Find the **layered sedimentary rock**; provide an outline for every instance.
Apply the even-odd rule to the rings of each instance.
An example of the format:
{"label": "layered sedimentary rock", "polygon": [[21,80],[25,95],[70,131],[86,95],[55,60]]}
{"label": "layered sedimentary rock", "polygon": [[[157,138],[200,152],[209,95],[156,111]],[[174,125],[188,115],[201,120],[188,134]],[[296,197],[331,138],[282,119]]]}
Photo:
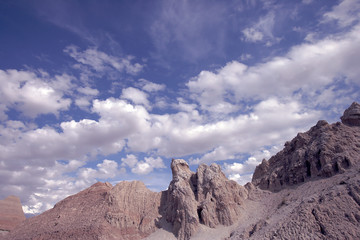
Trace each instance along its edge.
{"label": "layered sedimentary rock", "polygon": [[23,210],[22,211],[22,206],[19,198],[15,196],[9,196],[3,200],[0,200],[0,230],[3,231],[10,231],[12,230],[23,221],[25,220],[25,216]]}

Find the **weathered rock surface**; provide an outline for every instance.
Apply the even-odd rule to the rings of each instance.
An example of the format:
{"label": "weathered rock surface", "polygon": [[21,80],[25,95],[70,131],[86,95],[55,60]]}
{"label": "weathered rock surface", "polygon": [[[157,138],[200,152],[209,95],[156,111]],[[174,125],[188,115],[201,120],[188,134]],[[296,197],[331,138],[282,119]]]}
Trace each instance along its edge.
{"label": "weathered rock surface", "polygon": [[360,126],[360,104],[356,102],[353,102],[351,106],[347,109],[345,111],[342,117],[341,118],[342,123],[352,126]]}
{"label": "weathered rock surface", "polygon": [[[252,184],[258,187],[250,192],[249,197],[244,204],[244,208],[257,208],[256,214],[251,219],[234,231],[228,239],[360,239],[360,128],[356,121],[359,104],[354,103],[344,113],[341,123],[329,124],[324,121],[320,121],[306,133],[299,133],[292,141],[285,144],[285,148],[267,161],[265,160],[257,167],[253,176]],[[244,216],[249,214],[243,211]],[[264,191],[260,189],[273,191]]]}
{"label": "weathered rock surface", "polygon": [[25,220],[25,216],[23,210],[22,211],[22,206],[19,198],[15,196],[10,196],[1,201],[0,199],[0,230],[3,231],[10,231],[12,230],[23,221]]}
{"label": "weathered rock surface", "polygon": [[200,165],[196,173],[190,171],[188,164],[183,160],[177,159],[172,161],[171,167],[173,174],[173,179],[170,184],[166,196],[167,205],[164,205],[164,213],[167,221],[173,223],[173,232],[177,235],[178,239],[189,239],[197,230],[200,223],[213,228],[219,225],[231,225],[236,221],[240,213],[241,205],[247,196],[247,190],[233,181],[227,179],[221,170],[219,165],[215,164],[208,166],[204,164]]}
{"label": "weathered rock surface", "polygon": [[360,148],[360,136],[359,127],[346,125],[342,123],[329,124],[325,121],[319,121],[316,126],[312,127],[307,133],[300,133],[291,141],[286,143],[284,149],[268,160],[264,160],[260,165],[256,167],[252,180],[253,184],[258,186],[262,189],[267,189],[273,191],[278,191],[282,189],[286,186],[302,183],[309,179],[315,179],[321,177],[330,177],[336,174],[344,172],[359,160]]}
{"label": "weathered rock surface", "polygon": [[227,239],[229,240],[252,239],[319,239],[323,240],[328,239],[360,239],[360,170],[359,165],[352,167],[344,173],[335,175],[334,177],[312,180],[291,188],[286,188],[278,192],[271,192],[258,189],[251,191],[249,198],[244,203],[244,209],[237,230],[233,231]]}
{"label": "weathered rock surface", "polygon": [[82,191],[59,202],[51,209],[38,216],[28,219],[7,235],[4,239],[85,239],[124,239],[128,240],[136,239],[140,239],[148,235],[155,230],[155,222],[158,216],[158,210],[160,203],[160,193],[154,193],[147,189],[143,183],[136,181],[132,182],[121,182],[113,187],[108,183],[97,183],[89,188]]}
{"label": "weathered rock surface", "polygon": [[197,202],[195,198],[195,193],[196,183],[195,174],[190,170],[188,165],[185,160],[177,159],[172,161],[171,166],[173,177],[173,179],[170,184],[167,191],[164,196],[163,214],[168,222],[172,223],[173,227],[173,231],[179,239],[189,239],[194,233],[198,227],[199,223],[199,218],[197,214]]}
{"label": "weathered rock surface", "polygon": [[134,181],[130,182],[122,182],[114,186],[110,191],[107,197],[108,206],[109,206],[105,214],[105,219],[112,226],[117,228],[122,235],[126,235],[128,239],[135,239],[146,236],[156,230],[156,223],[160,217],[159,212],[161,193],[157,193],[150,191],[141,181]]}

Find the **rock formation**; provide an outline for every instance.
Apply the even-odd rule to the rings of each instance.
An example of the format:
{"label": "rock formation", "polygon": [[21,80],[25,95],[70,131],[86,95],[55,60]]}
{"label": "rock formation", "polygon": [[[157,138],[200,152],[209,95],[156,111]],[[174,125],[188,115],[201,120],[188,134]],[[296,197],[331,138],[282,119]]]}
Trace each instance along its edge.
{"label": "rock formation", "polygon": [[19,198],[15,196],[10,196],[1,201],[0,199],[0,231],[7,232],[12,230],[23,221],[25,220],[25,216],[23,211],[22,208],[21,203]]}
{"label": "rock formation", "polygon": [[166,220],[173,224],[173,231],[179,239],[189,239],[197,230],[200,224],[213,228],[219,225],[232,225],[237,219],[241,209],[241,205],[247,196],[247,190],[233,181],[227,179],[221,170],[219,165],[215,164],[208,166],[204,164],[200,165],[196,173],[190,171],[188,164],[183,160],[177,159],[172,161],[171,166],[173,177],[165,196],[167,204],[163,206],[164,210],[163,214],[166,216]]}
{"label": "rock formation", "polygon": [[183,160],[177,159],[172,161],[171,167],[174,176],[167,191],[156,193],[147,189],[143,183],[138,181],[128,182],[121,182],[114,186],[108,183],[97,183],[86,189],[57,203],[53,209],[47,211],[40,215],[27,220],[18,228],[11,232],[6,239],[65,239],[69,238],[84,239],[121,239],[132,240],[144,238],[159,228],[166,221],[171,225],[173,233],[181,240],[189,239],[198,229],[200,223],[213,228],[218,225],[230,225],[235,222],[240,211],[240,207],[247,195],[245,188],[232,181],[228,180],[222,172],[219,165],[214,164],[210,166],[200,165],[196,173],[190,171],[188,164]]}
{"label": "rock formation", "polygon": [[353,102],[351,106],[347,109],[345,111],[342,117],[341,118],[342,123],[352,126],[360,126],[360,104],[356,102]]}
{"label": "rock formation", "polygon": [[[177,159],[172,161],[171,166],[173,177],[167,190],[159,193],[151,192],[140,182],[120,182],[114,187],[108,183],[98,183],[56,204],[53,209],[25,221],[8,234],[4,239],[141,239],[147,237],[151,239],[177,239],[181,240],[196,239],[226,239],[230,240],[241,239],[360,239],[360,125],[359,104],[354,102],[341,118],[342,122],[329,124],[325,121],[320,121],[307,132],[298,134],[292,141],[285,143],[284,149],[268,160],[264,160],[255,170],[252,181],[243,187],[226,178],[217,164],[207,165],[201,164],[195,173],[191,171],[185,160]],[[159,233],[162,227],[169,225],[164,234]]]}
{"label": "rock formation", "polygon": [[130,182],[119,182],[115,187],[108,183],[97,183],[86,189],[57,203],[54,208],[49,210],[38,216],[28,219],[7,235],[5,239],[82,239],[86,240],[91,239],[123,239],[130,240],[143,238],[155,230],[155,222],[158,215],[158,210],[160,203],[160,193],[154,193],[147,189],[144,184],[138,181]]}
{"label": "rock formation", "polygon": [[304,182],[309,179],[315,179],[321,177],[330,177],[338,173],[342,173],[353,165],[358,160],[360,152],[360,147],[359,128],[341,123],[329,124],[325,121],[320,121],[306,133],[299,133],[292,141],[285,143],[285,148],[267,161],[265,159],[255,170],[252,182],[257,185],[262,189],[268,189],[272,191],[282,190],[285,185],[294,185]]}
{"label": "rock formation", "polygon": [[[228,239],[360,239],[360,126],[359,103],[353,103],[344,113],[341,118],[342,123],[329,124],[324,121],[320,121],[306,133],[299,133],[292,141],[285,144],[285,148],[267,161],[263,161],[256,169],[253,176],[252,184],[258,186],[249,195],[249,201],[245,203],[245,208],[255,205],[258,217],[254,217],[251,221],[247,222],[247,227],[239,226]],[[263,191],[259,189],[269,190],[273,192]]]}
{"label": "rock formation", "polygon": [[108,194],[107,198],[108,208],[105,214],[105,219],[110,225],[115,227],[120,231],[122,236],[126,235],[128,239],[135,239],[146,236],[150,233],[156,231],[156,224],[159,218],[160,218],[159,211],[161,197],[161,193],[157,193],[150,191],[141,181],[133,181],[131,182],[121,182],[113,187]]}

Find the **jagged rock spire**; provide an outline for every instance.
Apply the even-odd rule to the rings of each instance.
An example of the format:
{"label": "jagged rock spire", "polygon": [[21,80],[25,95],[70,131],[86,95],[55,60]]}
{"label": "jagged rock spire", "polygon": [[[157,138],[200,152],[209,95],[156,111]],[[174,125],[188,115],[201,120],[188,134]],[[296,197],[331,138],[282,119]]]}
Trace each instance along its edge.
{"label": "jagged rock spire", "polygon": [[181,159],[173,159],[171,165],[173,175],[173,179],[170,184],[167,192],[164,192],[166,200],[166,204],[162,206],[163,208],[163,214],[168,222],[172,223],[173,227],[173,231],[179,240],[188,240],[197,230],[200,224],[213,228],[219,225],[231,225],[237,220],[240,213],[240,206],[247,197],[247,190],[235,182],[227,179],[219,165],[215,164],[208,165],[202,164],[199,166],[196,173],[191,171],[186,161]]}

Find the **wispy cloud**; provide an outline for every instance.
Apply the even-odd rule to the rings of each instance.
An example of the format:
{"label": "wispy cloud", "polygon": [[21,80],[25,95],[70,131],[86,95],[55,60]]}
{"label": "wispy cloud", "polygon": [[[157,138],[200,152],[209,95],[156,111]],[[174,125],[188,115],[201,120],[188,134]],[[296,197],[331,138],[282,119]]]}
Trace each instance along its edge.
{"label": "wispy cloud", "polygon": [[324,20],[325,22],[332,21],[337,21],[337,22],[341,27],[345,27],[354,24],[359,23],[360,15],[360,2],[356,0],[343,0],[340,4],[333,7],[332,11],[328,12],[324,14]]}
{"label": "wispy cloud", "polygon": [[224,43],[223,39],[226,32],[225,26],[215,33],[213,31],[213,26],[223,26],[224,11],[226,6],[219,2],[214,4],[209,5],[205,2],[200,1],[196,2],[192,2],[184,0],[176,1],[164,1],[158,17],[153,22],[150,30],[150,34],[156,49],[155,55],[166,57],[166,60],[171,60],[174,53],[173,49],[182,55],[176,57],[185,59],[191,62],[201,59],[211,54],[218,54],[222,52]]}
{"label": "wispy cloud", "polygon": [[265,42],[266,46],[270,46],[280,41],[280,38],[274,36],[273,32],[275,24],[275,13],[272,11],[271,11],[265,15],[259,18],[258,22],[246,28],[242,31],[243,35],[244,35],[243,40],[249,42]]}
{"label": "wispy cloud", "polygon": [[115,70],[120,72],[124,72],[132,75],[136,75],[138,73],[143,69],[143,65],[136,63],[132,63],[132,61],[135,58],[131,56],[121,57],[117,57],[109,55],[104,52],[100,51],[95,48],[89,48],[84,51],[79,51],[79,48],[73,45],[70,45],[64,49],[64,52],[68,54],[78,62],[82,64],[90,67],[97,72],[104,72],[110,70]]}

